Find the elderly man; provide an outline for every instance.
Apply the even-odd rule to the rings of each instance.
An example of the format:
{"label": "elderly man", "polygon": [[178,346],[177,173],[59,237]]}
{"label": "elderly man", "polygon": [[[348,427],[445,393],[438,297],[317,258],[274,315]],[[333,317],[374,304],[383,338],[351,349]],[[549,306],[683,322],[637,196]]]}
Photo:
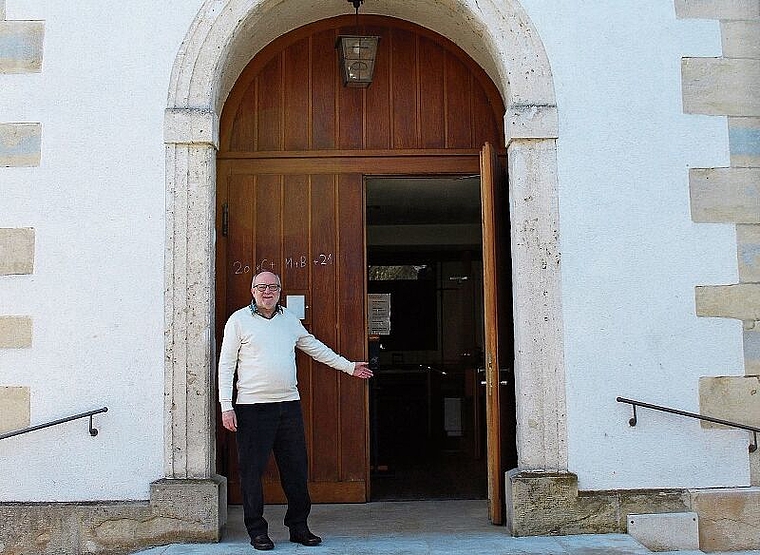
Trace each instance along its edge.
{"label": "elderly man", "polygon": [[[318,361],[359,378],[369,378],[373,375],[366,362],[351,362],[339,355],[306,331],[298,318],[280,305],[281,281],[276,274],[264,271],[253,277],[251,292],[254,297],[250,305],[233,313],[225,325],[219,363],[218,382],[223,425],[226,429],[237,433],[237,440],[245,524],[254,549],[269,550],[275,546],[268,535],[268,525],[263,515],[264,504],[261,480],[270,453],[274,452],[288,506],[284,521],[290,532],[290,541],[307,546],[317,546],[322,540],[310,531],[307,524],[311,503],[307,487],[308,465],[303,420],[297,383],[295,357],[296,347]],[[234,408],[232,402],[233,379],[237,370],[237,396]]]}

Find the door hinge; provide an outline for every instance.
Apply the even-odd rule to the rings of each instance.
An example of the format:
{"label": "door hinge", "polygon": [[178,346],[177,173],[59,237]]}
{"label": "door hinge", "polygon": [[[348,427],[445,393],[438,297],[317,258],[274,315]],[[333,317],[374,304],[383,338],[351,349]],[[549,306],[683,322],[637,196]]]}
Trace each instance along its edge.
{"label": "door hinge", "polygon": [[222,207],[222,236],[227,238],[229,230],[229,208],[228,203],[224,203]]}

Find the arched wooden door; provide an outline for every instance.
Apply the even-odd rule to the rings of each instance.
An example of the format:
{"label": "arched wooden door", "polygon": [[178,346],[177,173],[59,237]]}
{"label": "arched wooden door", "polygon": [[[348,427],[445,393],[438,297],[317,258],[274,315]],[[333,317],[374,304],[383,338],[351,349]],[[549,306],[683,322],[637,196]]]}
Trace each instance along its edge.
{"label": "arched wooden door", "polygon": [[[504,144],[501,126],[504,110],[498,91],[485,73],[454,44],[427,30],[404,21],[376,16],[361,16],[362,28],[355,28],[353,15],[320,21],[287,34],[270,44],[249,63],[230,94],[222,115],[218,167],[217,300],[217,340],[221,341],[223,326],[230,314],[250,301],[250,277],[261,266],[282,274],[284,295],[304,295],[307,307],[304,323],[315,335],[349,358],[366,358],[366,282],[363,175],[477,174],[482,144]],[[299,385],[304,406],[310,461],[310,491],[315,502],[354,502],[368,499],[369,473],[367,385],[299,356]],[[341,32],[358,32],[381,36],[375,78],[369,89],[344,89],[339,77],[334,43]],[[234,435],[218,428],[218,469],[228,477],[230,502],[239,502]],[[267,502],[283,500],[273,464],[264,483]]]}

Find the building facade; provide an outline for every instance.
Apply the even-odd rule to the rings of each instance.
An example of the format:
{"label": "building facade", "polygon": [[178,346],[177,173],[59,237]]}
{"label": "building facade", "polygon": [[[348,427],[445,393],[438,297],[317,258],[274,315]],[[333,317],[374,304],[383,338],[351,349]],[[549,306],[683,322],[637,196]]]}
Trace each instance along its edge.
{"label": "building facade", "polygon": [[[0,428],[5,433],[102,406],[92,437],[81,420],[0,440],[0,553],[117,552],[174,541],[217,540],[234,488],[234,467],[225,456],[230,441],[216,426],[215,355],[225,317],[245,300],[251,273],[268,266],[283,275],[285,292],[306,299],[305,324],[353,358],[367,357],[367,296],[375,290],[366,268],[417,264],[421,252],[434,270],[436,322],[434,342],[421,348],[398,345],[393,371],[428,365],[430,354],[449,372],[462,371],[464,393],[440,393],[441,413],[429,410],[428,431],[440,415],[448,443],[469,437],[456,424],[469,400],[488,405],[487,419],[472,411],[473,441],[489,484],[490,518],[517,535],[625,531],[628,514],[697,513],[702,550],[760,548],[760,458],[753,433],[639,408],[635,427],[623,397],[760,427],[760,169],[760,2],[687,0],[560,5],[543,1],[367,1],[356,17],[346,1],[209,0],[119,3],[0,0],[0,300]],[[390,401],[310,366],[301,375],[317,501],[373,500],[375,409]],[[357,29],[381,36],[376,81],[367,89],[345,89],[338,79],[335,37]],[[451,196],[474,178],[479,202],[497,201],[473,222],[450,212],[425,221],[419,214],[427,196],[404,196],[414,186]],[[385,193],[416,208],[414,221],[381,219]],[[488,341],[490,294],[497,295],[498,351]],[[476,368],[497,368],[480,394]],[[485,142],[495,147],[492,173],[480,150]],[[500,253],[492,272],[488,263],[487,244]],[[487,223],[495,213],[504,224],[502,234]],[[470,322],[468,342],[453,321]],[[461,362],[480,348],[482,361]]]}

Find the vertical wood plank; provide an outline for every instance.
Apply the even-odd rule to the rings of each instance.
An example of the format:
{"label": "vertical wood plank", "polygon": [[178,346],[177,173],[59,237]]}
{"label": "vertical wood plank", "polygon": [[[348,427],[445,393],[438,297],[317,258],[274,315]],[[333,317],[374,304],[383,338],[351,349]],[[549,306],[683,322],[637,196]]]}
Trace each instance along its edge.
{"label": "vertical wood plank", "polygon": [[[357,174],[344,175],[338,177],[338,220],[341,224],[339,234],[338,282],[340,287],[338,293],[338,318],[340,334],[340,350],[349,360],[360,361],[366,360],[366,325],[365,320],[366,284],[364,234],[364,201],[362,176]],[[366,416],[367,408],[367,382],[342,374],[340,385],[340,426],[341,480],[360,481],[367,478],[368,445]]]}
{"label": "vertical wood plank", "polygon": [[420,124],[421,148],[445,148],[444,67],[445,56],[443,49],[433,41],[424,37],[420,37],[419,43],[420,103]]}
{"label": "vertical wood plank", "polygon": [[257,151],[276,151],[282,149],[282,131],[281,127],[282,117],[282,53],[272,59],[263,69],[256,80],[258,84],[257,103],[258,110],[257,117]]}
{"label": "vertical wood plank", "polygon": [[[312,331],[316,337],[335,350],[339,350],[336,329],[337,314],[336,305],[336,267],[335,260],[337,227],[335,175],[314,175],[312,179],[312,203],[311,244],[310,259],[312,279],[311,301]],[[339,456],[338,449],[338,372],[319,363],[314,363],[311,379],[312,385],[312,444],[315,448],[311,464],[311,476],[313,481],[335,481],[339,480],[338,467]]]}
{"label": "vertical wood plank", "polygon": [[255,256],[252,267],[254,272],[265,271],[271,271],[278,274],[282,273],[281,233],[282,217],[282,195],[281,176],[275,175],[261,175],[256,177],[255,202]]}
{"label": "vertical wood plank", "polygon": [[[281,274],[281,262],[282,188],[282,176],[276,175],[256,175],[254,223],[254,235],[255,255],[253,268],[255,272],[266,270]],[[279,479],[274,460],[271,456],[263,480],[277,483]]]}
{"label": "vertical wood plank", "polygon": [[505,142],[503,136],[503,121],[497,120],[494,116],[495,110],[483,87],[478,82],[473,82],[473,113],[472,117],[473,127],[473,148],[478,148],[487,142],[499,147],[505,146]]}
{"label": "vertical wood plank", "polygon": [[[282,246],[283,260],[282,264],[283,296],[291,294],[305,294],[309,305],[311,301],[310,288],[309,248],[310,240],[310,182],[309,175],[283,175],[283,201]],[[311,438],[312,391],[311,374],[312,360],[300,351],[296,350],[296,362],[298,386],[301,398],[306,437]],[[312,458],[314,446],[311,442],[307,442],[310,460]]]}
{"label": "vertical wood plank", "polygon": [[310,88],[309,75],[310,59],[309,61],[310,49],[308,37],[297,42],[286,49],[284,56],[284,93],[285,97],[284,112],[284,150],[305,150],[309,148],[309,124],[310,120],[309,107]]}
{"label": "vertical wood plank", "polygon": [[[343,149],[360,149],[364,147],[364,117],[363,110],[365,89],[344,87],[338,75],[334,84],[338,89],[337,95],[338,99],[338,113],[339,129],[338,148]],[[339,29],[337,34],[355,34],[356,30],[353,26]]]}
{"label": "vertical wood plank", "polygon": [[393,71],[391,89],[391,98],[393,109],[392,119],[393,123],[392,149],[417,148],[417,85],[416,62],[416,39],[414,34],[405,29],[393,28],[391,32],[392,40],[392,65]]}
{"label": "vertical wood plank", "polygon": [[230,144],[230,149],[234,151],[252,151],[256,149],[256,134],[257,124],[256,120],[257,108],[256,83],[252,82],[247,90],[243,93],[241,102],[238,110],[233,119],[232,130]]}
{"label": "vertical wood plank", "polygon": [[283,267],[282,271],[283,287],[289,290],[305,290],[309,288],[309,259],[310,215],[309,211],[310,201],[310,180],[308,175],[284,175],[283,196],[284,201],[282,206],[283,222],[282,226],[283,232],[282,240],[283,248]]}
{"label": "vertical wood plank", "polygon": [[228,240],[223,234],[223,213],[225,204],[229,205],[229,196],[228,192],[230,183],[229,165],[220,160],[217,164],[217,194],[216,217],[216,254],[215,275],[216,279],[215,304],[217,314],[215,330],[216,348],[219,353],[227,312],[227,286],[229,257]]}
{"label": "vertical wood plank", "polygon": [[338,93],[339,131],[338,148],[343,149],[363,149],[363,100],[364,90],[362,89],[343,87],[341,84]]}
{"label": "vertical wood plank", "polygon": [[390,51],[391,47],[388,35],[389,31],[387,27],[375,26],[368,26],[365,30],[366,34],[380,37],[373,81],[366,93],[365,123],[366,143],[366,149],[391,149],[390,124]]}
{"label": "vertical wood plank", "polygon": [[311,39],[312,65],[312,149],[335,149],[337,132],[336,123],[336,99],[337,85],[339,80],[337,76],[337,55],[335,49],[336,32],[331,29],[314,34]]}
{"label": "vertical wood plank", "polygon": [[[248,304],[251,299],[250,287],[255,249],[255,199],[256,183],[255,176],[234,174],[229,177],[227,195],[229,206],[229,231],[227,245],[228,258],[224,262],[227,279],[227,296],[223,318],[224,323],[233,312]],[[237,461],[237,449],[235,435],[225,430],[224,455],[228,461]],[[228,475],[228,480],[234,490],[232,498],[236,498],[240,480],[239,469],[235,463]]]}
{"label": "vertical wood plank", "polygon": [[[223,205],[230,202],[228,193],[230,177],[228,173],[229,167],[223,162],[219,162],[217,169],[218,182],[217,193],[217,216],[216,220],[217,236],[216,292],[215,303],[217,313],[215,330],[216,352],[219,352],[223,335],[223,330],[231,307],[228,302],[228,294],[227,281],[229,274],[228,268],[229,264],[227,238],[222,234],[223,212]],[[221,412],[219,404],[215,402],[217,415],[216,432],[217,442],[216,463],[218,469],[226,469],[230,502],[238,504],[241,500],[239,494],[239,470],[237,464],[230,464],[236,451],[236,447],[234,435],[224,429],[221,423]],[[214,393],[218,390],[218,381],[215,375]]]}
{"label": "vertical wood plank", "polygon": [[470,80],[469,70],[461,61],[451,54],[446,55],[446,84],[447,102],[446,107],[447,129],[446,148],[473,148],[471,133]]}
{"label": "vertical wood plank", "polygon": [[225,320],[236,310],[249,303],[251,299],[250,287],[256,254],[254,218],[255,210],[255,177],[248,175],[233,175],[230,179],[228,195],[229,201],[229,224],[228,257],[225,262],[227,274],[227,296]]}

